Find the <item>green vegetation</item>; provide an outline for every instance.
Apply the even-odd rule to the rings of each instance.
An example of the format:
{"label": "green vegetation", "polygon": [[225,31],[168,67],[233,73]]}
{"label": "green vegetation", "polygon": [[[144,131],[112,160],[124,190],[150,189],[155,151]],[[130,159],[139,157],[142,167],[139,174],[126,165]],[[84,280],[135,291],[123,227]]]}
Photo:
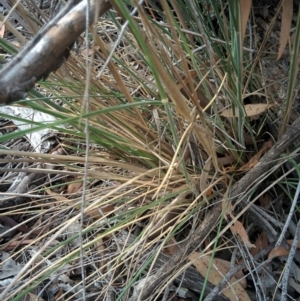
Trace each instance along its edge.
{"label": "green vegetation", "polygon": [[[193,292],[198,300],[203,300],[211,292],[216,265],[220,270],[218,259],[223,258],[233,268],[240,267],[247,279],[259,286],[266,271],[276,271],[273,282],[279,284],[285,267],[266,263],[295,200],[294,196],[299,182],[298,145],[297,140],[276,158],[269,170],[251,181],[243,194],[234,197],[230,194],[238,184],[284,134],[299,115],[297,109],[299,78],[300,11],[295,4],[289,44],[280,60],[276,61],[278,48],[267,48],[275,42],[282,43],[279,31],[287,21],[278,19],[281,14],[281,3],[269,6],[269,18],[264,21],[274,26],[268,31],[261,31],[261,8],[253,4],[244,38],[243,20],[247,14],[237,1],[144,1],[142,6],[136,1],[113,0],[111,9],[91,27],[89,33],[79,37],[68,58],[60,68],[30,91],[28,98],[12,105],[53,116],[52,122],[38,121],[0,111],[0,150],[1,198],[0,215],[25,226],[30,232],[17,230],[13,235],[4,236],[1,231],[2,264],[10,260],[18,265],[17,272],[2,292],[2,300],[23,300],[25,295],[42,300],[171,300],[174,289],[170,284],[189,266],[195,266],[205,279]],[[47,16],[48,10],[34,10],[26,3],[26,10],[16,7],[15,12],[36,27],[41,27],[38,15]],[[51,136],[44,138],[48,148],[37,153],[30,141],[31,133],[51,128]],[[15,40],[7,32],[0,40],[1,55],[7,60],[16,50]],[[17,176],[24,175],[37,174],[22,192],[12,188]],[[239,287],[242,300],[250,300],[251,287]],[[248,212],[250,206],[267,214],[259,220]],[[275,287],[267,286],[260,296],[272,296],[276,301]],[[146,287],[159,280],[151,295],[145,295]],[[291,223],[297,224],[300,210],[296,205]],[[293,242],[296,235],[290,228],[285,238]],[[14,130],[16,122],[31,126],[21,130]],[[167,263],[177,258],[176,266],[164,266],[159,257]],[[208,259],[208,269],[200,272],[196,263],[203,265]],[[234,300],[228,292],[238,290],[235,285],[225,293],[228,300]],[[199,251],[203,259],[191,260]],[[21,202],[16,202],[20,194],[27,197]],[[220,212],[216,219],[213,213],[217,207]],[[162,275],[161,267],[172,272]],[[294,299],[300,292],[293,288]],[[201,240],[195,244],[195,232]],[[284,287],[276,293],[284,296]],[[263,227],[266,220],[272,228]],[[259,258],[253,259],[260,251]]]}

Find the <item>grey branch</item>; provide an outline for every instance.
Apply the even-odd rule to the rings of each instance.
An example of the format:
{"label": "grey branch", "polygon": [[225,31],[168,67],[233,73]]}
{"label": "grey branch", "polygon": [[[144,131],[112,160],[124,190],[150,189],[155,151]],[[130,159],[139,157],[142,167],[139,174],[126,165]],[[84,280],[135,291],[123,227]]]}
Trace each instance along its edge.
{"label": "grey branch", "polygon": [[[38,80],[45,78],[53,71],[57,69],[63,61],[68,51],[68,49],[85,29],[86,11],[87,2],[83,1],[73,0],[53,19],[43,28],[39,32],[10,62],[6,64],[0,72],[0,104],[4,104],[26,98],[27,93],[34,85]],[[97,2],[99,6],[99,16],[103,15],[111,6],[109,1],[103,0],[91,0],[90,7],[90,14],[89,19],[91,24],[93,22],[96,9]]]}

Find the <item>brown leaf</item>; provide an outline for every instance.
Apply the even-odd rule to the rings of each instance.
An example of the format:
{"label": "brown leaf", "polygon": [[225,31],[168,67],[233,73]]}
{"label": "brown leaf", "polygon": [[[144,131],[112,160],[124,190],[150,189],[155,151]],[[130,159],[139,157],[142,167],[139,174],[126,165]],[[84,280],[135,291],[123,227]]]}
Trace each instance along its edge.
{"label": "brown leaf", "polygon": [[[263,231],[256,240],[254,244],[257,247],[251,249],[250,253],[254,256],[267,247],[269,244],[266,232]],[[239,261],[239,265],[240,264],[244,263],[244,259],[242,257]],[[247,268],[244,270],[248,270]]]}
{"label": "brown leaf", "polygon": [[263,231],[256,240],[254,244],[257,247],[252,249],[251,248],[251,253],[253,256],[259,253],[259,252],[267,247],[269,243],[268,242],[267,236],[266,232]]}
{"label": "brown leaf", "polygon": [[[222,265],[226,270],[227,271],[226,274],[231,268],[231,262],[226,260],[224,260],[220,258],[214,258],[214,261],[218,267],[219,266]],[[244,278],[244,274],[241,270],[234,275],[234,276],[239,282],[243,287],[244,288],[248,287],[247,286],[247,281],[245,277]]]}
{"label": "brown leaf", "polygon": [[[113,204],[108,204],[101,206],[94,208],[88,211],[87,214],[88,215],[92,217],[94,221],[99,220],[105,215],[109,213],[114,211],[115,207],[115,205]],[[101,207],[101,211],[100,209]]]}
{"label": "brown leaf", "polygon": [[292,19],[293,15],[293,0],[284,0],[282,4],[282,18],[279,43],[280,44],[278,52],[277,60],[279,60],[281,57],[284,51],[286,45],[290,36],[290,32]]}
{"label": "brown leaf", "polygon": [[268,141],[264,143],[262,147],[258,152],[258,153],[251,158],[248,162],[239,169],[239,171],[247,171],[254,167],[259,161],[263,154],[267,151],[273,146],[273,142],[272,141]]}
{"label": "brown leaf", "polygon": [[175,239],[175,238],[172,237],[167,243],[166,247],[164,249],[164,253],[169,254],[167,255],[172,255],[176,253],[179,249],[179,248]]}
{"label": "brown leaf", "polygon": [[[268,260],[269,259],[281,256],[287,256],[289,253],[290,252],[283,247],[284,246],[280,246],[276,249],[272,249],[268,256]],[[293,240],[287,240],[287,242],[291,245],[293,244]],[[298,242],[297,248],[300,249],[300,242]]]}
{"label": "brown leaf", "polygon": [[[266,110],[275,106],[274,104],[269,104],[257,103],[255,104],[249,104],[244,106],[246,116],[251,117],[255,117],[266,111]],[[231,108],[224,110],[220,115],[225,117],[228,118],[233,118],[238,116],[238,108],[235,108],[235,112],[233,112],[232,108]]]}
{"label": "brown leaf", "polygon": [[260,196],[259,200],[260,204],[261,207],[265,208],[271,203],[272,199],[271,195],[268,193],[263,194],[265,195]]}
{"label": "brown leaf", "polygon": [[249,248],[256,248],[256,246],[249,241],[249,238],[247,233],[243,225],[240,221],[236,220],[232,213],[229,213],[230,217],[234,220],[235,220],[232,226],[230,226],[231,231],[235,236],[237,233],[245,245]]}
{"label": "brown leaf", "polygon": [[51,196],[58,202],[64,203],[68,203],[70,201],[67,198],[57,193],[56,193],[49,189],[47,189],[45,190],[47,194]]}
{"label": "brown leaf", "polygon": [[69,194],[73,194],[79,191],[81,188],[83,184],[83,182],[81,181],[78,182],[70,183],[68,186],[66,193]]}
{"label": "brown leaf", "polygon": [[[217,285],[222,279],[223,281],[224,276],[228,271],[220,261],[215,259],[212,260],[212,265],[208,275],[207,274],[211,259],[208,255],[204,255],[200,257],[200,252],[193,252],[188,258],[194,265],[198,271],[202,276],[207,278],[213,285]],[[232,277],[229,282],[231,287],[227,287],[221,291],[229,300],[234,301],[240,300],[241,301],[249,301],[251,300],[242,285],[237,281],[235,277]]]}
{"label": "brown leaf", "polygon": [[240,0],[240,9],[241,25],[241,29],[242,37],[241,35],[242,40],[242,44],[243,43],[245,36],[247,25],[247,24],[249,17],[252,4],[252,0]]}
{"label": "brown leaf", "polygon": [[236,163],[237,160],[235,156],[231,154],[231,155],[226,156],[224,157],[218,158],[218,163],[221,165],[219,166],[229,165],[235,163]]}

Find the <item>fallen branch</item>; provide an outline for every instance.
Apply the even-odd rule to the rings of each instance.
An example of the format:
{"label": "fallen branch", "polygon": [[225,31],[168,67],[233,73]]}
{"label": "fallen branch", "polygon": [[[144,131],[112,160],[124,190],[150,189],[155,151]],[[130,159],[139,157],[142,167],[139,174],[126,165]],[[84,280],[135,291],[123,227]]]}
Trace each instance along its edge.
{"label": "fallen branch", "polygon": [[[6,64],[0,72],[0,104],[3,104],[26,98],[27,93],[34,85],[38,80],[47,78],[50,72],[54,71],[60,66],[64,59],[68,54],[68,49],[86,28],[86,17],[87,1],[82,1],[78,3],[78,0],[73,0],[53,19],[43,28],[39,32],[10,62]],[[90,0],[90,7],[89,24],[93,23],[96,9],[99,6],[99,16],[103,15],[111,6],[109,2],[105,0]]]}

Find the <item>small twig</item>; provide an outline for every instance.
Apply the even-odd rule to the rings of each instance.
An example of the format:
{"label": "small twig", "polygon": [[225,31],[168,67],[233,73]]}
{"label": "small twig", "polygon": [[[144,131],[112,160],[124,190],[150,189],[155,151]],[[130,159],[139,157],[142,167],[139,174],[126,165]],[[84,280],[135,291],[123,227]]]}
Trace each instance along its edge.
{"label": "small twig", "polygon": [[[257,211],[257,212],[264,221],[267,220],[269,221],[277,227],[281,228],[283,227],[283,223],[269,214],[268,214],[266,210],[254,204],[252,205],[254,210]],[[275,233],[276,235],[276,232]]]}
{"label": "small twig", "polygon": [[[291,249],[289,253],[285,269],[284,274],[282,278],[282,295],[281,299],[282,301],[286,301],[287,299],[288,279],[290,274],[291,268],[293,261],[300,239],[300,221],[298,221],[296,232]],[[298,196],[296,199],[298,200]]]}
{"label": "small twig", "polygon": [[289,214],[287,218],[284,226],[280,235],[280,236],[275,245],[275,248],[277,248],[281,245],[285,235],[288,228],[293,215],[294,215],[294,212],[296,205],[297,204],[300,192],[300,182],[299,180],[297,188],[292,204]]}
{"label": "small twig", "polygon": [[[259,301],[261,300],[261,296],[259,286],[262,287],[261,281],[258,273],[258,269],[254,268],[254,269],[251,268],[252,266],[255,267],[255,262],[252,256],[247,248],[243,248],[243,252],[242,256],[247,266],[248,272],[249,270],[249,275],[251,275],[253,282],[255,288],[257,301]],[[255,276],[256,273],[256,278]],[[246,275],[245,276],[246,278]]]}
{"label": "small twig", "polygon": [[162,301],[167,301],[168,299],[168,298],[170,291],[170,283],[165,289],[164,294],[162,298]]}

